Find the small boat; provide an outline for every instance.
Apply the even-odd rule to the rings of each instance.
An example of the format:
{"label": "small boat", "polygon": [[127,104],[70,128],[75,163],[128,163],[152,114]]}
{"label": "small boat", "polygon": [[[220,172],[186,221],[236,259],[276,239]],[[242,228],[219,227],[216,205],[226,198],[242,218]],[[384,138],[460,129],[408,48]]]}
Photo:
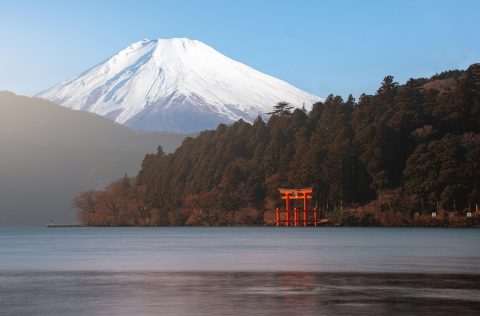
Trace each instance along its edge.
{"label": "small boat", "polygon": [[74,224],[57,224],[49,223],[47,226],[47,228],[71,228],[80,227],[84,227],[86,226]]}

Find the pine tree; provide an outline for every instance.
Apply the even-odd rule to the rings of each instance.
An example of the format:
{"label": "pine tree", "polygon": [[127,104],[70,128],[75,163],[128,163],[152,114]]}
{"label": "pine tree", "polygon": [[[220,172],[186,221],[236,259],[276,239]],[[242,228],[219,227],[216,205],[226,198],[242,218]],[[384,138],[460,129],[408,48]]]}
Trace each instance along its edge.
{"label": "pine tree", "polygon": [[266,114],[268,114],[274,116],[287,116],[291,114],[291,110],[294,108],[287,102],[279,102],[273,107],[273,111]]}

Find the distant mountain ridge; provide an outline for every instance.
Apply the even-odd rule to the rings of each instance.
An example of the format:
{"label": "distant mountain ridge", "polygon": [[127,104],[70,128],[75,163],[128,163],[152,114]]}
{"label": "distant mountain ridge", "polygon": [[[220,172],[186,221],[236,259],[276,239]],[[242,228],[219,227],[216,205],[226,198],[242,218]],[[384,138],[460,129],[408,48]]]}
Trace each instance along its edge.
{"label": "distant mountain ridge", "polygon": [[0,92],[0,226],[46,225],[50,220],[56,223],[76,223],[75,215],[71,210],[71,201],[74,196],[92,187],[99,188],[126,173],[132,175],[138,172],[143,157],[148,153],[156,152],[158,146],[162,145],[166,152],[171,152],[180,145],[186,135],[162,132],[150,133],[139,133],[94,114],[70,110],[42,99],[18,96],[10,92]]}
{"label": "distant mountain ridge", "polygon": [[265,118],[275,104],[282,101],[291,103],[295,107],[310,106],[322,99],[301,90],[283,81],[265,74],[225,56],[202,42],[183,38],[144,40],[132,44],[102,63],[71,79],[36,95],[69,108],[96,113],[111,119],[119,123],[141,131],[162,131],[195,132],[207,129],[214,129],[220,123],[232,123],[240,119],[251,123],[259,116]]}

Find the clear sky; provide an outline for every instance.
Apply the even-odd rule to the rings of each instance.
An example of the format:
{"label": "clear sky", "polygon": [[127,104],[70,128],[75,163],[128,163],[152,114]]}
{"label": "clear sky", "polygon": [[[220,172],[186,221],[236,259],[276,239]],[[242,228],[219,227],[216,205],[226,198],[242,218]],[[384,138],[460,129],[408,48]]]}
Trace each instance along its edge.
{"label": "clear sky", "polygon": [[351,93],[357,98],[362,92],[374,93],[385,75],[394,75],[400,83],[411,77],[423,77],[454,68],[466,68],[470,63],[480,62],[480,1],[457,0],[347,1],[296,0],[214,1],[203,0],[193,1],[180,0],[172,1],[96,1],[0,0],[0,90],[8,89],[19,94],[33,95],[55,84],[70,78],[99,63],[131,43],[142,39],[185,37],[202,41],[226,55],[261,71],[284,80],[300,88],[323,97],[331,93],[346,96]]}

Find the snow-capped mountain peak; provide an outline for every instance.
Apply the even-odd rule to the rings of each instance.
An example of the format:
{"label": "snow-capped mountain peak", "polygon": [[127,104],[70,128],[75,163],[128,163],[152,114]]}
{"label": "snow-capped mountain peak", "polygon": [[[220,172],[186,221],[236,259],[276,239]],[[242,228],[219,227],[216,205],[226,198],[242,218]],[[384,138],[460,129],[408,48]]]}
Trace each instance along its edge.
{"label": "snow-capped mountain peak", "polygon": [[96,113],[138,130],[161,130],[189,132],[215,128],[219,123],[230,123],[241,118],[251,123],[259,115],[264,117],[278,101],[286,101],[297,107],[308,106],[321,99],[316,96],[302,91],[283,81],[262,73],[254,69],[227,57],[200,41],[183,38],[144,40],[133,43],[104,62],[73,78],[38,94],[38,96],[67,107]]}

